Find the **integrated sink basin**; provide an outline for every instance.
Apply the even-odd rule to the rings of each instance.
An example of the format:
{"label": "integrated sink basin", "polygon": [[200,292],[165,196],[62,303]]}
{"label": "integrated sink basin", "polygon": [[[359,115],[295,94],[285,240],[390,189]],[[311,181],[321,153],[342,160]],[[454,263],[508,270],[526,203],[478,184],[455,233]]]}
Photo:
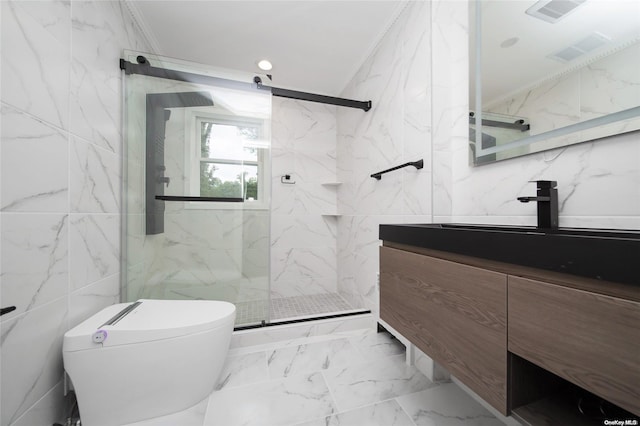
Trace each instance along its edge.
{"label": "integrated sink basin", "polygon": [[379,238],[385,241],[519,265],[591,278],[604,281],[640,285],[640,230],[593,229],[579,228],[541,229],[535,227],[491,225],[459,224],[401,224],[397,225],[380,225]]}

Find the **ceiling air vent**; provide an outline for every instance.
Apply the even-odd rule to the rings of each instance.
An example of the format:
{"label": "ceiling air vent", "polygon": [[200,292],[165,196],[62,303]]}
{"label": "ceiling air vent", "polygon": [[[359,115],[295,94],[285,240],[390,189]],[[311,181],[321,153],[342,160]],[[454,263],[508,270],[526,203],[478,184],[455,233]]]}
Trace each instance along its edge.
{"label": "ceiling air vent", "polygon": [[607,44],[610,40],[609,38],[599,33],[593,33],[572,45],[550,55],[548,56],[551,58],[563,62],[567,62],[603,46]]}
{"label": "ceiling air vent", "polygon": [[551,23],[555,23],[565,17],[579,6],[587,0],[542,0],[537,2],[526,11],[526,13],[532,16]]}

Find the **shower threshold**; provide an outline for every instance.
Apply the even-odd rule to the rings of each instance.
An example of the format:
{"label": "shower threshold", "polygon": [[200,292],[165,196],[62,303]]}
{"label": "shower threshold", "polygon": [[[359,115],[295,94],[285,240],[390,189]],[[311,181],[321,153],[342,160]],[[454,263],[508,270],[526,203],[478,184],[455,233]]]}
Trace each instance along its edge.
{"label": "shower threshold", "polygon": [[[367,310],[352,308],[346,300],[336,293],[321,294],[274,298],[270,301],[256,301],[236,303],[236,330],[248,328],[262,327],[268,325],[279,325],[313,320],[355,315],[371,312]],[[263,320],[266,316],[267,308],[269,312],[270,323],[266,324]]]}

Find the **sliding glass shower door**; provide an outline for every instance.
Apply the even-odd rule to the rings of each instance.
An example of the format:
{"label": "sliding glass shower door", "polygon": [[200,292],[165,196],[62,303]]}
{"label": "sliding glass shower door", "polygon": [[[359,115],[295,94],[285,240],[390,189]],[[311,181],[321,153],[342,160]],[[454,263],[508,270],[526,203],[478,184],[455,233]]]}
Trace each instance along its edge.
{"label": "sliding glass shower door", "polygon": [[237,305],[237,325],[250,325],[269,321],[270,134],[271,116],[271,95],[251,85],[253,76],[235,75],[180,61],[127,52],[123,65],[126,70],[124,93],[125,99],[124,229],[123,296],[128,302],[142,298],[227,300]]}

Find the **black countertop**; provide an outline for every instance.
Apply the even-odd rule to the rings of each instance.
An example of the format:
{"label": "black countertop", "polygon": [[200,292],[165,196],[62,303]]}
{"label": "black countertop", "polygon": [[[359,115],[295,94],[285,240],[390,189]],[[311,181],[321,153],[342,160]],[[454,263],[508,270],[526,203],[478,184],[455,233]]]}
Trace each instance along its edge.
{"label": "black countertop", "polygon": [[463,224],[386,224],[380,225],[379,238],[385,241],[452,253],[591,278],[604,281],[640,285],[640,230],[630,230],[571,228],[562,228],[554,230],[542,230],[532,227]]}

